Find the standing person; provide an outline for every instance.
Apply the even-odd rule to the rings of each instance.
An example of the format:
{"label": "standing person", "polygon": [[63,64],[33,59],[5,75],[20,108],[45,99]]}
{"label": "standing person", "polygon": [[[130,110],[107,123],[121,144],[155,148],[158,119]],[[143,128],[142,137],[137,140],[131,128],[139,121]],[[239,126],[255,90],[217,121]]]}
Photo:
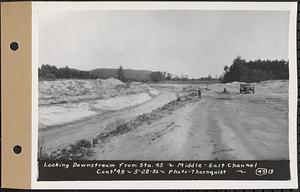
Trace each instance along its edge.
{"label": "standing person", "polygon": [[178,92],[176,93],[177,101],[180,101],[180,96]]}
{"label": "standing person", "polygon": [[198,98],[201,98],[201,90],[198,86]]}

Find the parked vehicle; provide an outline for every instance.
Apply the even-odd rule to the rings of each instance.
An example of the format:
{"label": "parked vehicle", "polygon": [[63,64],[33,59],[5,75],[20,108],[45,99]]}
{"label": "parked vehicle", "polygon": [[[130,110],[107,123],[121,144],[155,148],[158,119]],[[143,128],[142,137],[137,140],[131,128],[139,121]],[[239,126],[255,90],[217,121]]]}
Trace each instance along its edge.
{"label": "parked vehicle", "polygon": [[249,83],[245,84],[240,84],[240,93],[242,94],[255,93],[254,85],[253,85]]}

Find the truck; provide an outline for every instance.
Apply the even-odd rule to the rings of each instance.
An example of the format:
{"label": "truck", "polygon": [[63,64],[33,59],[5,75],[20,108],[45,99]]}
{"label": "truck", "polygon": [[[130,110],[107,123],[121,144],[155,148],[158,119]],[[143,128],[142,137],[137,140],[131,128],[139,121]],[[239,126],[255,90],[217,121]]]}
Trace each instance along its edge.
{"label": "truck", "polygon": [[243,83],[245,84],[240,84],[240,93],[243,94],[253,93],[254,95],[255,92],[254,85],[253,85],[249,83]]}

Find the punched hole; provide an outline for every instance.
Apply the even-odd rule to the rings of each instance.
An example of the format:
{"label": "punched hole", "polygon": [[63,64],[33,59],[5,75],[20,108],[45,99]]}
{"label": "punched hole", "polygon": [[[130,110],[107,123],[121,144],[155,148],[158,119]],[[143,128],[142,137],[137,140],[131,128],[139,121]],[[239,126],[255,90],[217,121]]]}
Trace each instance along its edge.
{"label": "punched hole", "polygon": [[15,145],[13,148],[14,153],[16,154],[20,154],[22,151],[22,147],[19,145]]}
{"label": "punched hole", "polygon": [[12,42],[10,45],[10,49],[14,51],[16,51],[19,47],[19,46],[17,42]]}

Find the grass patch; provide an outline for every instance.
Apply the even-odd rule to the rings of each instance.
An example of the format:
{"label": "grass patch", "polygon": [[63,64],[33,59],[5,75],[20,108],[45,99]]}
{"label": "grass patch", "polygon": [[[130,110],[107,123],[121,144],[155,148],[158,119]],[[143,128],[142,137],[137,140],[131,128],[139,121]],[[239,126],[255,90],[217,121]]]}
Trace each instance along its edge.
{"label": "grass patch", "polygon": [[49,155],[45,153],[40,153],[39,155],[39,159],[42,160],[86,160],[93,156],[94,153],[92,149],[92,145],[91,141],[84,139],[82,139],[73,144],[71,144],[68,146],[62,149],[59,149],[50,153]]}

